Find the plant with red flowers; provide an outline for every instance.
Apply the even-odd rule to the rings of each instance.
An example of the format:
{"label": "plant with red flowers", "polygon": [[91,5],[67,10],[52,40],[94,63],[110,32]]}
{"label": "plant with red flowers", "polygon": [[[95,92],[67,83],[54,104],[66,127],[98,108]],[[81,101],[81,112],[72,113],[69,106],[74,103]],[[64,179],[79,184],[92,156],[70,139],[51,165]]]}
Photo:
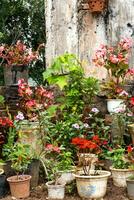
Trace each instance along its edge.
{"label": "plant with red flowers", "polygon": [[92,169],[92,164],[95,165],[98,161],[98,157],[97,159],[98,155],[102,152],[101,146],[103,146],[103,142],[102,141],[99,137],[98,135],[95,135],[90,138],[91,139],[77,137],[73,138],[71,143],[75,145],[77,146],[75,147],[77,147],[79,151],[78,156],[82,156],[81,162],[84,174],[87,175],[89,175],[90,171],[91,167]]}
{"label": "plant with red flowers", "polygon": [[6,45],[4,45],[0,46],[0,59],[1,57],[4,61],[4,64],[10,67],[11,66],[15,65],[20,66],[25,65],[23,66],[27,66],[30,63],[38,58],[38,54],[37,51],[32,51],[32,49],[27,47],[24,43],[19,40],[18,40],[16,44],[10,46]]}
{"label": "plant with red flowers", "polygon": [[100,143],[100,137],[99,139],[98,135],[93,136],[91,139],[79,138],[81,137],[76,137],[72,139],[72,144],[76,145],[78,147],[79,151],[79,152],[83,152],[83,150],[84,150],[91,153],[97,154],[101,152]]}
{"label": "plant with red flowers", "polygon": [[41,86],[37,87],[33,90],[30,87],[22,78],[18,83],[18,91],[20,98],[21,96],[19,106],[21,111],[24,113],[25,117],[25,119],[36,120],[38,120],[40,113],[45,111],[52,105],[54,101],[54,97],[53,92],[49,91]]}

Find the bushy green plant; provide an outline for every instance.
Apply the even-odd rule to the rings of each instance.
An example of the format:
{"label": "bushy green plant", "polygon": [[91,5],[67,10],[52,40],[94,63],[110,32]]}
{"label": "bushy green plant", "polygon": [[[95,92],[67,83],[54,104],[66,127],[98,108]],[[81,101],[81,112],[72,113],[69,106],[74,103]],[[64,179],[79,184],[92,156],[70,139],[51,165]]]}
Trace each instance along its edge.
{"label": "bushy green plant", "polygon": [[14,144],[12,150],[8,156],[9,156],[9,160],[10,160],[12,164],[11,165],[12,168],[16,171],[17,175],[21,172],[21,173],[25,171],[28,167],[28,166],[31,162],[31,160],[30,147],[29,145],[17,142],[17,143]]}
{"label": "bushy green plant", "polygon": [[87,105],[91,105],[95,96],[96,96],[99,90],[99,83],[97,79],[93,77],[85,77],[84,70],[80,62],[76,57],[75,55],[66,53],[66,54],[60,56],[56,58],[50,67],[43,73],[44,79],[48,81],[48,83],[54,85],[58,85],[61,90],[62,90],[62,94],[57,100],[60,104],[62,109],[63,109],[68,113],[77,113],[81,114],[86,104]]}
{"label": "bushy green plant", "polygon": [[130,164],[126,158],[125,160],[125,149],[121,147],[120,148],[114,149],[110,151],[107,152],[107,158],[111,160],[112,162],[112,164],[113,168],[120,169],[128,169]]}

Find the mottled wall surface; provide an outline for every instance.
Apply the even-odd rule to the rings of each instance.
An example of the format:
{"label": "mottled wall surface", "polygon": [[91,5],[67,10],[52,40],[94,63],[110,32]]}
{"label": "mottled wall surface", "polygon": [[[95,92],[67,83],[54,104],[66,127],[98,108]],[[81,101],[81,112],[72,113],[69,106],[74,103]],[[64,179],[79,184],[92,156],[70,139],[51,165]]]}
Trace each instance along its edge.
{"label": "mottled wall surface", "polygon": [[[87,75],[93,73],[100,78],[106,78],[106,73],[105,69],[98,69],[93,66],[92,61],[93,54],[95,49],[102,43],[114,44],[123,36],[130,36],[134,38],[134,0],[109,0],[108,9],[101,14],[92,14],[89,10],[87,0],[46,0],[46,35],[47,39],[46,50],[46,61],[48,66],[54,57],[65,52],[75,53],[83,61],[85,70]],[[130,67],[134,67],[134,49],[133,49],[130,63]]]}

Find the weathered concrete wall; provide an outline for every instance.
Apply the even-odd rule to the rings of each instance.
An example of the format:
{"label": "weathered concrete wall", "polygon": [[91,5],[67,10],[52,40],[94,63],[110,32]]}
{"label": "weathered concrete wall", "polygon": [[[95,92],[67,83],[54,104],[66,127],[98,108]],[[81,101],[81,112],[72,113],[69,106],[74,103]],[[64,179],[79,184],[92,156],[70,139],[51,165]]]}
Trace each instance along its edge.
{"label": "weathered concrete wall", "polygon": [[46,0],[46,9],[45,7],[46,13],[46,41],[47,39],[46,47],[46,62],[48,66],[49,64],[54,57],[60,54],[62,54],[66,52],[71,52],[77,54],[78,54],[78,43],[77,24],[77,0]]}
{"label": "weathered concrete wall", "polygon": [[[46,61],[48,65],[54,57],[65,52],[75,53],[83,61],[87,76],[92,73],[101,78],[106,78],[106,73],[105,69],[98,69],[93,66],[92,61],[92,57],[95,49],[102,43],[114,44],[123,36],[129,36],[134,37],[134,0],[109,0],[108,10],[101,14],[93,14],[89,11],[88,7],[87,0],[46,0],[46,34],[47,38],[46,51]],[[134,50],[133,48],[130,64],[131,67],[134,66]]]}

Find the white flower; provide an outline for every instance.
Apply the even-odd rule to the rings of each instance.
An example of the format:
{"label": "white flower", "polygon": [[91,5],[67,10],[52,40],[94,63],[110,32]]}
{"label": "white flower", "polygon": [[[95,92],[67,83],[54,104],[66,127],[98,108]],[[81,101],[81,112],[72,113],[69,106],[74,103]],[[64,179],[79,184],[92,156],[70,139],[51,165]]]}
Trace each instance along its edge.
{"label": "white flower", "polygon": [[88,128],[90,126],[86,123],[85,122],[83,126],[86,128]]}
{"label": "white flower", "polygon": [[76,129],[77,129],[81,128],[79,126],[79,124],[75,123],[76,124],[72,124],[72,127]]}
{"label": "white flower", "polygon": [[16,120],[23,120],[24,118],[24,116],[22,112],[18,112],[18,115],[16,116]]}
{"label": "white flower", "polygon": [[98,113],[100,111],[96,108],[92,108],[91,111],[91,112]]}

